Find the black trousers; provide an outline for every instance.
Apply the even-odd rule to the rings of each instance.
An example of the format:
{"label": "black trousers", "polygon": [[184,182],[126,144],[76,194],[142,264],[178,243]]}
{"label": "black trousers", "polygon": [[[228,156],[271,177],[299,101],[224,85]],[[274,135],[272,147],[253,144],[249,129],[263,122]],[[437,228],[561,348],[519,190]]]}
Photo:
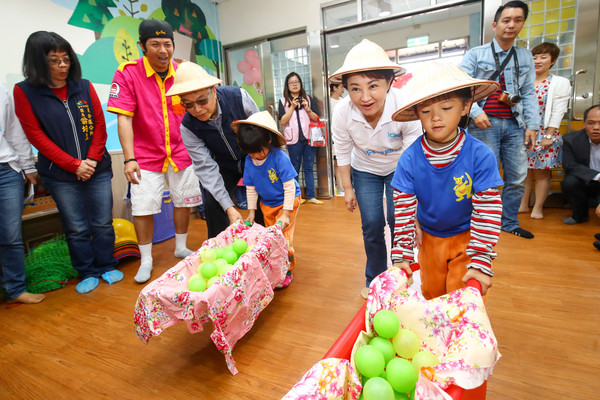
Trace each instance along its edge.
{"label": "black trousers", "polygon": [[589,218],[589,207],[597,207],[600,201],[600,182],[594,181],[587,183],[574,175],[566,175],[561,183],[562,194],[565,199],[572,207],[572,217],[576,222],[581,222]]}
{"label": "black trousers", "polygon": [[[216,199],[212,195],[206,188],[204,191],[204,210],[207,224],[208,236],[209,238],[213,238],[223,231],[230,225],[228,216]],[[237,189],[237,185],[242,176],[242,174],[235,171],[221,169],[220,173],[223,179],[227,191],[235,204],[235,194]],[[259,205],[256,210],[255,221],[256,222],[264,226],[264,218]]]}

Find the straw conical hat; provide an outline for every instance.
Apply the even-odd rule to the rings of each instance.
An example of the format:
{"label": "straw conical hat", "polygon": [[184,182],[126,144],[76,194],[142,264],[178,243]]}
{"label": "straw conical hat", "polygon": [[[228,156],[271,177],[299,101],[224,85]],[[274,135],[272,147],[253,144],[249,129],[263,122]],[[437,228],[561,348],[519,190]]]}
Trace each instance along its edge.
{"label": "straw conical hat", "polygon": [[283,135],[278,131],[276,122],[268,111],[263,111],[251,115],[251,116],[244,120],[237,120],[231,123],[231,127],[237,134],[240,124],[248,124],[258,126],[268,130],[274,133],[277,137],[281,145],[285,145],[287,141]]}
{"label": "straw conical hat", "polygon": [[493,93],[499,88],[499,84],[494,81],[475,79],[471,77],[463,70],[459,67],[453,64],[436,61],[430,61],[419,66],[410,81],[409,92],[404,106],[393,114],[393,120],[398,121],[406,121],[417,120],[418,118],[414,111],[414,106],[420,103],[446,93],[465,88],[473,87],[473,101],[478,101],[487,97]]}
{"label": "straw conical hat", "polygon": [[403,75],[406,71],[403,67],[391,61],[382,47],[367,39],[363,39],[360,43],[354,46],[348,53],[345,58],[344,63],[337,71],[329,77],[329,81],[333,83],[340,83],[343,75],[364,71],[375,70],[385,70],[383,69],[393,70],[396,76]]}
{"label": "straw conical hat", "polygon": [[176,71],[173,85],[166,94],[168,96],[178,95],[186,93],[193,92],[214,86],[223,82],[219,79],[211,75],[200,66],[191,62],[182,62]]}

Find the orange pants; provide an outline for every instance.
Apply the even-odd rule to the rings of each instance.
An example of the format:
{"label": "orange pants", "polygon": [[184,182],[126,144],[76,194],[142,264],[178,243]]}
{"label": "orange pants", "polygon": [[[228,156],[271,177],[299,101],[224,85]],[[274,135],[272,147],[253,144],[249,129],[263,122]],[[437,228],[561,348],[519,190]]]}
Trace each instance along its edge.
{"label": "orange pants", "polygon": [[467,270],[466,267],[471,260],[470,256],[465,253],[471,237],[470,231],[466,231],[454,236],[448,237],[437,237],[423,231],[423,240],[418,255],[418,259],[420,266],[421,285],[423,296],[427,299],[435,298],[466,286],[462,279]]}
{"label": "orange pants", "polygon": [[[295,266],[295,261],[293,244],[293,240],[296,216],[298,211],[301,199],[301,196],[297,196],[294,200],[294,205],[293,209],[290,213],[289,219],[290,221],[289,225],[283,229],[282,233],[287,240],[288,248],[288,252],[290,263],[289,271],[293,270]],[[266,227],[274,225],[283,212],[283,205],[276,207],[269,207],[260,202],[260,206],[264,216],[264,222]]]}

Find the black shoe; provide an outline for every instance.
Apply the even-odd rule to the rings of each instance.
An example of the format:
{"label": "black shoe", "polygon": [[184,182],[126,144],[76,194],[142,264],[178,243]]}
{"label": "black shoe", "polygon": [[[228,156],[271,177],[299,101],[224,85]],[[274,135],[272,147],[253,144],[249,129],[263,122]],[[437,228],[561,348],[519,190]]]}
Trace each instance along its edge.
{"label": "black shoe", "polygon": [[600,233],[597,233],[594,235],[595,239],[600,240]]}
{"label": "black shoe", "polygon": [[505,231],[514,235],[528,239],[534,238],[534,235],[530,232],[519,227],[511,231]]}
{"label": "black shoe", "polygon": [[589,217],[579,221],[574,219],[573,217],[565,217],[564,219],[563,217],[563,222],[568,225],[573,225],[589,221]]}
{"label": "black shoe", "polygon": [[600,241],[596,241],[592,244],[599,250],[600,250]]}

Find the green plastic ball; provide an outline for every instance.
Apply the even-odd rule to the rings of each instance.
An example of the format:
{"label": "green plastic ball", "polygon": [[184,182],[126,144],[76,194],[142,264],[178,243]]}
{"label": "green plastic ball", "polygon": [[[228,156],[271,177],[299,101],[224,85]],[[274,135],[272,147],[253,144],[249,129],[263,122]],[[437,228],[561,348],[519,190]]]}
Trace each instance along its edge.
{"label": "green plastic ball", "polygon": [[408,359],[411,359],[420,349],[420,342],[418,338],[415,333],[407,329],[400,329],[397,334],[393,338],[392,342],[395,351],[398,356]]}
{"label": "green plastic ball", "polygon": [[386,378],[395,391],[402,393],[407,393],[411,391],[415,388],[418,376],[411,362],[402,358],[394,358],[387,364],[386,371]]}
{"label": "green plastic ball", "polygon": [[216,275],[217,271],[217,267],[215,263],[213,262],[206,262],[201,265],[201,274],[205,279],[209,279]]}
{"label": "green plastic ball", "polygon": [[207,287],[206,281],[202,278],[197,278],[193,279],[190,279],[188,283],[188,290],[190,291],[199,292],[203,292]]}
{"label": "green plastic ball", "polygon": [[234,250],[225,248],[227,249],[224,250],[223,256],[222,258],[229,264],[235,264],[236,260],[237,262],[238,257],[237,253]]}
{"label": "green plastic ball", "polygon": [[245,253],[248,247],[246,240],[239,238],[235,239],[232,245],[233,250],[239,255],[237,256],[239,256]]}
{"label": "green plastic ball", "polygon": [[407,394],[401,393],[397,393],[399,392],[394,391],[394,400],[410,400],[410,398]]}
{"label": "green plastic ball", "polygon": [[221,276],[223,275],[233,267],[231,264],[224,263],[226,264],[223,265],[218,267],[217,274],[217,275]]}
{"label": "green plastic ball", "polygon": [[386,364],[393,358],[396,356],[394,348],[390,340],[379,336],[375,336],[369,341],[369,345],[371,345],[379,349],[383,355]]}
{"label": "green plastic ball", "polygon": [[379,310],[375,315],[373,319],[373,325],[375,330],[379,336],[386,338],[391,338],[395,336],[399,329],[400,324],[398,318],[395,313],[389,310]]}
{"label": "green plastic ball", "polygon": [[222,257],[224,250],[223,248],[216,248],[215,251],[217,259],[223,258]]}
{"label": "green plastic ball", "polygon": [[221,258],[218,259],[213,262],[217,265],[217,268],[221,267],[221,266],[229,264],[227,262],[227,261]]}
{"label": "green plastic ball", "polygon": [[368,380],[364,386],[362,393],[364,397],[364,400],[394,400],[394,391],[392,387],[385,379],[378,377],[373,377]]}
{"label": "green plastic ball", "polygon": [[208,288],[214,284],[219,278],[219,276],[213,276],[207,281],[206,286]]}
{"label": "green plastic ball", "polygon": [[422,367],[432,367],[440,364],[439,359],[431,352],[426,350],[422,350],[413,356],[412,363],[418,375]]}
{"label": "green plastic ball", "polygon": [[216,251],[212,249],[208,248],[201,253],[201,258],[202,262],[206,263],[209,262],[214,262],[217,258]]}
{"label": "green plastic ball", "polygon": [[380,376],[385,367],[385,360],[383,355],[379,349],[370,345],[366,345],[357,350],[355,357],[355,361],[356,367],[359,373],[369,378]]}

